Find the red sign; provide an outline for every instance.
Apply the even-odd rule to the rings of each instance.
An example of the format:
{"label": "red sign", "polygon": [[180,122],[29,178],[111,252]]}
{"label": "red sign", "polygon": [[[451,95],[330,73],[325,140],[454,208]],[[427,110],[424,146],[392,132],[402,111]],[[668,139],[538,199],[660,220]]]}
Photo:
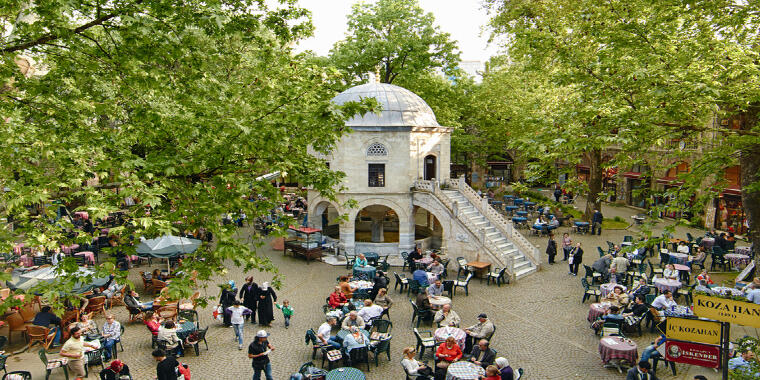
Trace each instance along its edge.
{"label": "red sign", "polygon": [[665,349],[666,351],[666,359],[669,361],[694,365],[711,368],[719,368],[721,363],[720,346],[689,342],[671,340],[667,340]]}

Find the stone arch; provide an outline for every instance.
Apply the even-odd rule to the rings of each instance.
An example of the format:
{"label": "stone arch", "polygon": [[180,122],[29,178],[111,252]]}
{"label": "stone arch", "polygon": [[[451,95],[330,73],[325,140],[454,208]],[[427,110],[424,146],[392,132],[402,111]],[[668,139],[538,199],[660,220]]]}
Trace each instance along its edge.
{"label": "stone arch", "polygon": [[349,224],[353,224],[358,213],[363,209],[369,206],[378,205],[385,206],[393,210],[399,218],[399,222],[401,225],[406,224],[410,221],[410,217],[408,207],[403,207],[394,201],[386,198],[367,198],[359,201],[356,207],[351,209],[348,220]]}

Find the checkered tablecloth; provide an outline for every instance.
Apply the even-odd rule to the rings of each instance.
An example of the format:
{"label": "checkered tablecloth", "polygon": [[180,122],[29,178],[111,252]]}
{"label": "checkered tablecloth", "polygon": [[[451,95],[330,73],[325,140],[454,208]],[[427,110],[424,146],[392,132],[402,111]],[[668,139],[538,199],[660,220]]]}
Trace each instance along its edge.
{"label": "checkered tablecloth", "polygon": [[653,283],[657,289],[661,292],[668,290],[674,292],[679,289],[683,285],[680,281],[661,278],[657,278],[653,280]]}
{"label": "checkered tablecloth", "polygon": [[326,374],[325,380],[365,380],[365,376],[362,371],[356,368],[348,367],[343,367],[332,370]]}
{"label": "checkered tablecloth", "polygon": [[735,253],[739,254],[750,255],[751,255],[751,246],[742,246],[740,247],[735,247]]}
{"label": "checkered tablecloth", "polygon": [[454,327],[447,326],[436,329],[434,333],[434,337],[437,343],[443,342],[450,336],[454,337],[458,345],[462,348],[465,346],[466,333],[462,329]]}
{"label": "checkered tablecloth", "polygon": [[738,253],[735,253],[731,254],[725,254],[725,258],[729,260],[734,267],[744,266],[745,265],[749,264],[750,260],[750,256],[743,254]]}
{"label": "checkered tablecloth", "polygon": [[450,364],[447,370],[446,380],[476,380],[485,374],[485,370],[481,367],[477,365],[470,362],[464,361],[461,361]]}
{"label": "checkered tablecloth", "polygon": [[600,316],[604,315],[605,311],[610,307],[610,303],[592,303],[589,307],[589,311],[588,315],[587,320],[592,323],[597,320]]}
{"label": "checkered tablecloth", "polygon": [[616,336],[611,336],[600,339],[599,346],[599,352],[603,363],[606,364],[613,359],[624,360],[632,364],[638,362],[638,357],[637,346],[635,342],[624,340],[620,337]]}
{"label": "checkered tablecloth", "polygon": [[702,239],[701,245],[706,248],[711,248],[714,244],[714,238],[706,238],[708,237]]}

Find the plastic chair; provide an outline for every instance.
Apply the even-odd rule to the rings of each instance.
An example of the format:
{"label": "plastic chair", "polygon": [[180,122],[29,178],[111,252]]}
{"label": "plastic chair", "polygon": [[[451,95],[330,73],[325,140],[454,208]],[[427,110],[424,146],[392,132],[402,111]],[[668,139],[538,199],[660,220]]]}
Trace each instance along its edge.
{"label": "plastic chair", "polygon": [[458,287],[464,288],[465,292],[468,297],[469,290],[468,289],[470,281],[473,277],[473,273],[468,271],[466,279],[463,281],[454,281],[454,295]]}
{"label": "plastic chair", "polygon": [[192,344],[195,350],[196,354],[196,356],[199,356],[199,345],[200,341],[203,341],[208,352],[208,348],[209,350],[208,344],[206,340],[206,334],[208,330],[208,325],[206,328],[197,330],[198,336],[197,334],[198,340],[193,344]]}
{"label": "plastic chair", "polygon": [[370,331],[377,331],[378,333],[389,334],[391,333],[392,328],[393,324],[390,320],[378,319],[374,319],[371,327]]}
{"label": "plastic chair", "polygon": [[582,299],[582,303],[583,303],[592,296],[596,297],[596,302],[599,302],[599,299],[601,295],[601,291],[597,287],[593,288],[590,287],[586,278],[584,277],[585,278],[581,278],[581,282],[584,289],[584,294]]}
{"label": "plastic chair", "polygon": [[500,288],[500,286],[502,282],[507,283],[507,279],[505,277],[506,272],[506,268],[507,267],[499,269],[501,268],[496,267],[494,271],[489,273],[488,274],[487,281],[487,285],[489,285],[491,280],[493,280]]}
{"label": "plastic chair", "polygon": [[598,254],[599,252],[599,257],[603,257],[606,253],[601,247],[597,246]]}
{"label": "plastic chair", "polygon": [[365,363],[367,367],[367,372],[370,372],[369,353],[369,347],[359,347],[352,349],[348,352],[348,358],[350,362],[350,366],[357,367],[359,363]]}
{"label": "plastic chair", "polygon": [[400,285],[400,292],[402,292],[402,294],[404,290],[409,284],[409,280],[405,277],[400,276],[398,273],[394,272],[394,274],[396,281],[394,285],[394,290],[396,290]]}
{"label": "plastic chair", "polygon": [[455,281],[453,280],[446,280],[442,282],[443,290],[444,291],[448,293],[449,298],[453,298],[454,289],[454,285]]}
{"label": "plastic chair", "polygon": [[524,373],[524,372],[523,368],[518,368],[517,373],[515,375],[514,380],[518,380],[521,379]]}
{"label": "plastic chair", "polygon": [[45,349],[43,348],[38,351],[38,355],[40,359],[45,367],[46,373],[46,380],[49,379],[50,375],[54,369],[59,368],[63,368],[64,373],[67,380],[69,379],[68,375],[67,366],[62,364],[63,363],[60,359],[48,360]]}
{"label": "plastic chair", "polygon": [[406,271],[406,270],[409,265],[408,259],[409,255],[409,253],[407,252],[401,252],[401,255],[403,260],[402,271]]}
{"label": "plastic chair", "polygon": [[[435,353],[436,348],[436,344],[435,339],[432,332],[428,330],[419,331],[418,328],[414,328],[413,330],[417,341],[416,349],[419,353],[419,359],[423,356],[425,349],[430,348],[432,353]],[[428,334],[427,338],[422,336],[423,333]]]}
{"label": "plastic chair", "polygon": [[12,375],[20,376],[23,380],[32,380],[32,376],[30,372],[24,371],[11,371],[13,372],[6,373],[2,378],[3,380],[10,379]]}
{"label": "plastic chair", "polygon": [[430,320],[432,325],[433,316],[431,312],[427,310],[425,311],[421,311],[413,300],[410,300],[410,304],[411,304],[413,308],[413,312],[411,322],[413,326],[415,318],[418,321],[416,327],[418,327],[423,319]]}
{"label": "plastic chair", "polygon": [[589,266],[585,264],[583,264],[583,265],[585,272],[585,278],[591,278],[592,285],[593,284],[597,282],[601,283],[601,273],[596,272]]}
{"label": "plastic chair", "polygon": [[391,360],[390,355],[390,349],[391,335],[386,338],[382,339],[374,346],[370,346],[370,351],[373,354],[376,366],[377,368],[379,365],[378,360],[379,354],[386,353],[389,362]]}
{"label": "plastic chair", "polygon": [[466,276],[469,271],[468,264],[467,266],[467,261],[463,256],[462,258],[461,256],[456,258],[457,263],[458,265],[457,278],[461,277],[460,276],[460,273],[464,272]]}

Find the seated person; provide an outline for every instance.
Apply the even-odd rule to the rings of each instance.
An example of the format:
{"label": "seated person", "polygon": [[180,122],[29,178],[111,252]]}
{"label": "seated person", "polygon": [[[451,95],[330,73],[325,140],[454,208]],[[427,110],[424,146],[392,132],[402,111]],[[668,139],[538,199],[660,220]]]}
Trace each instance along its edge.
{"label": "seated person", "polygon": [[435,356],[438,361],[435,367],[445,370],[452,363],[462,358],[463,354],[461,349],[454,338],[455,337],[449,336],[445,342],[441,343],[438,347],[436,351]]}
{"label": "seated person", "polygon": [[139,295],[136,291],[132,291],[124,297],[124,301],[126,306],[130,308],[137,309],[143,311],[147,311],[152,310],[153,306],[153,302],[147,302],[141,303],[139,300]]}
{"label": "seated person", "polygon": [[663,277],[670,280],[678,280],[679,278],[679,271],[675,269],[674,265],[672,264],[667,264],[664,270],[663,271]]}
{"label": "seated person", "polygon": [[686,242],[682,241],[680,241],[676,249],[677,252],[680,253],[689,254],[689,248]]}
{"label": "seated person", "polygon": [[623,282],[626,277],[626,271],[627,273],[629,263],[627,258],[621,255],[616,257],[612,260],[610,268],[610,272],[612,272],[613,268],[616,276],[617,282]]}
{"label": "seated person", "polygon": [[77,323],[78,328],[79,327],[82,334],[85,338],[85,340],[89,341],[94,340],[94,337],[99,336],[99,331],[97,325],[95,321],[90,319],[88,314],[82,314],[80,317],[80,322]]}
{"label": "seated person", "polygon": [[639,295],[640,295],[645,298],[645,297],[648,293],[649,295],[650,289],[647,283],[647,279],[645,277],[641,277],[638,282],[629,292],[629,298],[631,297],[635,297]]}
{"label": "seated person", "polygon": [[417,281],[421,287],[425,287],[429,285],[428,280],[427,274],[424,270],[420,269],[418,269],[413,272],[413,279]]}
{"label": "seated person", "polygon": [[364,267],[368,266],[368,262],[364,254],[362,253],[363,254],[359,254],[357,258],[355,260],[353,267],[355,268],[360,267]]}
{"label": "seated person", "polygon": [[466,350],[470,351],[468,350],[473,346],[473,341],[477,341],[481,339],[487,339],[491,337],[495,330],[493,324],[487,317],[486,313],[482,313],[478,315],[478,323],[469,327],[464,329],[465,333],[467,334],[466,341]]}
{"label": "seated person", "polygon": [[664,290],[662,294],[656,297],[652,302],[651,306],[658,310],[668,309],[677,305],[673,298],[672,292],[669,290]]}
{"label": "seated person", "polygon": [[357,290],[357,288],[351,286],[348,282],[349,278],[345,275],[339,277],[339,286],[341,291],[345,296],[347,299],[351,299],[353,296],[353,292]]}
{"label": "seated person", "polygon": [[173,321],[170,320],[165,322],[163,326],[159,327],[157,338],[158,341],[166,342],[166,347],[167,351],[176,350],[178,356],[182,356],[183,351],[182,342],[179,338],[177,334],[177,329]]}
{"label": "seated person", "polygon": [[558,228],[560,223],[559,224],[559,220],[555,217],[553,215],[550,219],[549,224],[549,226],[556,228]]}
{"label": "seated person", "polygon": [[155,279],[161,281],[166,281],[166,276],[163,275],[160,269],[154,269],[151,274],[151,279]]}
{"label": "seated person", "polygon": [[119,322],[115,320],[114,315],[108,314],[106,317],[106,321],[103,325],[102,343],[103,349],[104,347],[103,354],[106,360],[110,360],[112,353],[113,348],[116,343],[120,341],[121,331],[121,326]]}
{"label": "seated person", "polygon": [[491,349],[489,347],[489,342],[485,339],[481,339],[478,343],[478,345],[474,346],[469,360],[475,364],[485,368],[493,364],[494,362],[496,353]]}
{"label": "seated person", "polygon": [[415,260],[417,260],[422,259],[422,255],[419,249],[419,246],[415,246],[414,250],[413,251],[409,253],[408,258],[407,260],[411,271],[413,272],[416,268],[416,264]]}
{"label": "seated person", "polygon": [[760,304],[760,289],[750,289],[746,294],[746,296],[747,300],[756,304]]}
{"label": "seated person", "polygon": [[461,319],[455,311],[451,310],[451,304],[444,304],[441,310],[437,311],[434,317],[434,322],[442,327],[447,326],[460,327]]}
{"label": "seated person", "polygon": [[619,322],[625,319],[622,313],[621,309],[614,305],[607,309],[604,314],[595,321],[590,327],[595,330],[595,333],[599,333],[603,326],[605,321]]}
{"label": "seated person", "polygon": [[691,267],[695,262],[703,263],[704,260],[706,256],[706,253],[704,247],[700,246],[697,250],[696,255],[692,256],[689,257],[689,261],[685,264]]}
{"label": "seated person", "polygon": [[514,372],[509,363],[507,359],[503,357],[498,357],[500,358],[496,358],[495,363],[499,371],[500,376],[500,380],[514,380]]}
{"label": "seated person", "polygon": [[114,295],[122,290],[125,286],[126,285],[120,284],[119,284],[115,281],[111,281],[111,282],[107,288],[102,292],[102,295],[106,296],[107,299],[111,299]]}
{"label": "seated person", "polygon": [[498,367],[494,365],[490,365],[485,368],[485,376],[481,379],[486,380],[502,380]]}
{"label": "seated person", "polygon": [[444,267],[441,262],[439,258],[437,258],[427,267],[427,271],[436,275],[436,278],[440,278],[444,270]]}
{"label": "seated person", "polygon": [[347,298],[341,290],[340,286],[334,286],[334,292],[329,295],[328,302],[328,307],[335,309],[341,309],[345,307],[348,307],[349,303]]}
{"label": "seated person", "polygon": [[658,357],[662,355],[656,349],[667,341],[664,335],[660,335],[651,345],[645,348],[642,354],[640,361],[643,362],[648,362],[651,357],[656,356]]}
{"label": "seated person", "polygon": [[617,284],[613,289],[613,291],[609,293],[606,297],[602,298],[602,301],[610,302],[613,306],[617,306],[619,308],[625,307],[629,303],[628,295],[623,292],[623,287]]}
{"label": "seated person", "polygon": [[707,282],[703,279],[697,279],[697,284],[694,288],[695,291],[703,292],[709,295],[713,295],[713,291],[707,286]]}
{"label": "seated person", "polygon": [[343,329],[350,330],[351,327],[357,327],[361,329],[365,328],[366,324],[362,317],[358,316],[358,313],[354,310],[349,313],[348,317],[344,318],[341,327]]}
{"label": "seated person", "polygon": [[121,376],[131,376],[130,374],[129,367],[118,359],[111,362],[108,368],[103,369],[100,373],[100,380],[117,380],[121,379]]}
{"label": "seated person", "polygon": [[702,280],[706,281],[706,287],[715,283],[713,281],[707,272],[707,270],[706,269],[702,269],[702,270],[700,273],[696,278],[698,280]]}
{"label": "seated person", "polygon": [[384,309],[378,305],[374,305],[372,301],[368,299],[364,299],[364,307],[360,309],[357,313],[358,316],[363,319],[366,323],[371,325],[371,320],[374,318],[379,318],[382,314]]}
{"label": "seated person", "polygon": [[601,274],[602,281],[606,281],[608,277],[610,265],[612,260],[612,256],[606,253],[605,255],[596,260],[592,265],[592,269],[597,272]]}
{"label": "seated person", "polygon": [[640,317],[644,315],[648,311],[648,307],[645,302],[645,297],[640,295],[636,295],[633,303],[629,307],[625,309],[623,315],[626,316],[631,316]]}
{"label": "seated person", "polygon": [[431,297],[437,296],[441,296],[443,293],[443,288],[442,283],[440,279],[436,279],[435,282],[426,289],[427,294]]}
{"label": "seated person", "polygon": [[418,308],[419,313],[427,318],[431,315],[431,305],[428,296],[423,292],[419,292],[416,298],[416,304]]}
{"label": "seated person", "polygon": [[350,355],[350,351],[356,348],[367,347],[369,346],[369,340],[364,334],[361,328],[354,326],[352,326],[343,341],[343,346],[347,355]]}
{"label": "seated person", "polygon": [[337,324],[337,319],[334,317],[327,317],[325,322],[318,328],[317,333],[317,338],[321,344],[330,346],[337,349],[340,349],[341,343],[337,337],[331,335],[332,327]]}
{"label": "seated person", "polygon": [[159,329],[161,325],[161,320],[158,315],[152,312],[147,312],[144,319],[144,323],[149,330],[152,334],[157,337]]}
{"label": "seated person", "polygon": [[377,305],[381,306],[384,310],[388,310],[392,305],[393,304],[393,300],[388,296],[386,288],[382,288],[380,289],[379,289],[378,293],[373,302]]}
{"label": "seated person", "polygon": [[416,360],[415,357],[416,352],[415,348],[410,346],[411,347],[406,347],[403,351],[403,358],[401,361],[402,366],[404,367],[407,374],[415,379],[431,379],[433,373],[432,369],[428,367],[423,363]]}
{"label": "seated person", "polygon": [[[40,312],[37,313],[34,318],[32,324],[38,326],[50,328],[49,334],[55,334],[54,344],[60,344],[61,331],[60,327],[61,319],[51,312],[51,307],[46,305],[41,308]],[[50,325],[54,325],[51,328]]]}

